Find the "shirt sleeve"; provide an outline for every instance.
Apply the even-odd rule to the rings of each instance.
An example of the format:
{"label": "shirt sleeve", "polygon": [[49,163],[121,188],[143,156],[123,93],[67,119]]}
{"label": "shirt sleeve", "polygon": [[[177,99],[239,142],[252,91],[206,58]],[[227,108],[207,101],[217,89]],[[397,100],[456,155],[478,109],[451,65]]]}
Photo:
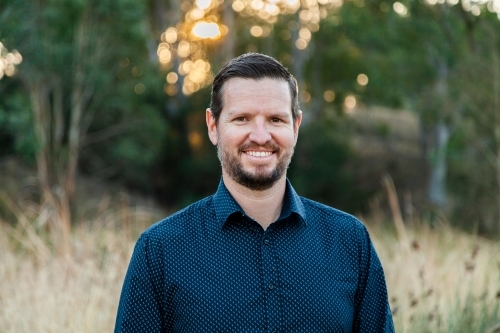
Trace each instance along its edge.
{"label": "shirt sleeve", "polygon": [[126,275],[121,294],[115,326],[114,333],[137,332],[162,332],[162,326],[161,306],[158,296],[158,291],[154,283],[159,281],[154,272],[159,270],[154,268],[154,260],[150,260],[147,237],[143,234],[136,244]]}
{"label": "shirt sleeve", "polygon": [[353,332],[376,332],[393,333],[394,329],[391,311],[389,305],[386,284],[383,269],[366,229],[362,227],[360,234],[360,275],[355,302],[355,312]]}

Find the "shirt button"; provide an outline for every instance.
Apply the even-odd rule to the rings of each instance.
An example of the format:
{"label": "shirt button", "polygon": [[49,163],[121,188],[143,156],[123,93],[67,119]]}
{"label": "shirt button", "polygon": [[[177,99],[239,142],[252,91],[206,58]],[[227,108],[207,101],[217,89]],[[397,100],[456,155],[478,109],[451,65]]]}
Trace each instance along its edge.
{"label": "shirt button", "polygon": [[268,285],[268,289],[273,290],[275,286],[271,283]]}
{"label": "shirt button", "polygon": [[268,245],[269,243],[269,239],[264,239],[264,241],[263,241],[265,245]]}

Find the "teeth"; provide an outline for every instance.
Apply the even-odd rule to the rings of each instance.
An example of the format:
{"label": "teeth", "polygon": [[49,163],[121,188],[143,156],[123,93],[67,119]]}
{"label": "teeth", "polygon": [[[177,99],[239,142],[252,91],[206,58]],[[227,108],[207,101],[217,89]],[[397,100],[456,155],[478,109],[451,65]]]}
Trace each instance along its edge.
{"label": "teeth", "polygon": [[252,156],[257,157],[266,157],[271,155],[273,153],[271,152],[252,151],[247,151],[246,153]]}

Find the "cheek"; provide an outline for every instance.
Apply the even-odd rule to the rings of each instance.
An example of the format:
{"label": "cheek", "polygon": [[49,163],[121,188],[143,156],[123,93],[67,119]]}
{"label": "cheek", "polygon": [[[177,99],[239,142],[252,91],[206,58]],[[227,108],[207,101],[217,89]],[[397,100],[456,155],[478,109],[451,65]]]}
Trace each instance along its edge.
{"label": "cheek", "polygon": [[287,131],[286,133],[281,133],[281,135],[275,135],[274,139],[280,146],[287,147],[291,146],[292,147],[296,144],[297,140],[297,137],[294,132]]}
{"label": "cheek", "polygon": [[241,130],[233,129],[235,130],[228,130],[223,133],[223,137],[220,138],[228,145],[238,145],[244,143],[248,135],[246,134]]}

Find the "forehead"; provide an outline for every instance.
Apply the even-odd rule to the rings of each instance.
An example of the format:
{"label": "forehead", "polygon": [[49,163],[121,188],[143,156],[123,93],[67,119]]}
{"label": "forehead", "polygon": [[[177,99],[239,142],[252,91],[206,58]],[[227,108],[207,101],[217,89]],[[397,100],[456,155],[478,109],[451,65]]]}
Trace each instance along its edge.
{"label": "forehead", "polygon": [[251,79],[235,77],[226,81],[223,87],[223,111],[227,109],[232,109],[240,107],[251,108],[269,107],[289,110],[290,114],[292,103],[290,90],[288,82],[284,80],[269,78]]}

